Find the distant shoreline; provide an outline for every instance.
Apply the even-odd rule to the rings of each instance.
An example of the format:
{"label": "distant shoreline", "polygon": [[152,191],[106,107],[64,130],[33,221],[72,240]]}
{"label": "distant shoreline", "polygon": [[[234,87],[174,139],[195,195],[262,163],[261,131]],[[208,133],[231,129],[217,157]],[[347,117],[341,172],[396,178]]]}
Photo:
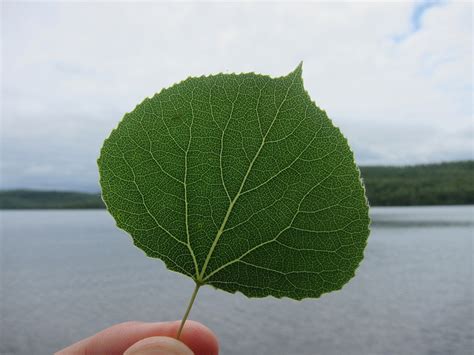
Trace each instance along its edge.
{"label": "distant shoreline", "polygon": [[[465,205],[474,204],[474,161],[465,161],[400,167],[384,166],[378,166],[360,167],[361,175],[365,185],[368,199],[371,206],[391,206],[395,207],[410,206]],[[105,207],[99,193],[87,193],[71,191],[51,191],[23,189],[15,190],[0,190],[0,209],[4,210],[27,209],[104,209]]]}

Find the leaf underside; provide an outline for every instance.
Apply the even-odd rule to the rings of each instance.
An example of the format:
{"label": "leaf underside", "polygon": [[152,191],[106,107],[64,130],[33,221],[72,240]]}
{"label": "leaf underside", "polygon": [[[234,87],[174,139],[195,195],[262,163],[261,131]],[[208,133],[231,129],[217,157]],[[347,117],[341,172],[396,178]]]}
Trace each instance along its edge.
{"label": "leaf underside", "polygon": [[319,296],[324,293],[339,289],[353,276],[361,260],[369,232],[368,207],[360,177],[347,141],[322,110],[313,103],[303,86],[301,65],[287,76],[276,78],[252,73],[242,74],[223,74],[187,79],[145,100],[125,116],[105,141],[98,161],[103,198],[117,225],[131,235],[135,244],[149,256],[162,259],[169,269],[188,275],[199,284],[208,284],[230,292],[239,291],[250,297],[272,296],[299,299]]}

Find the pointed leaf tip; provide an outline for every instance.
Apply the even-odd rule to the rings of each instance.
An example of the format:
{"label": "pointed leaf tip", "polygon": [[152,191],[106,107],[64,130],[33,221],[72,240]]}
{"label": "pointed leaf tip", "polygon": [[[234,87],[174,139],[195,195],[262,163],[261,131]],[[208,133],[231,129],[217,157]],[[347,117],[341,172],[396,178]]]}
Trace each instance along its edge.
{"label": "pointed leaf tip", "polygon": [[303,63],[303,61],[300,61],[298,65],[295,70],[299,70],[302,71]]}
{"label": "pointed leaf tip", "polygon": [[295,75],[300,77],[301,79],[302,75],[302,71],[303,61],[300,61],[300,62],[294,70],[288,74],[288,76]]}

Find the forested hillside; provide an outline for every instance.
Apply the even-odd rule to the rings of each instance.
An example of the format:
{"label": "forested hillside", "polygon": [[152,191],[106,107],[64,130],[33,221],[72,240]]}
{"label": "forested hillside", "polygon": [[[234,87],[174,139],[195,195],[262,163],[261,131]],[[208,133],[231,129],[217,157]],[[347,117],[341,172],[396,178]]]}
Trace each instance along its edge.
{"label": "forested hillside", "polygon": [[58,191],[17,190],[6,190],[4,191],[0,191],[0,209],[74,209],[78,208],[82,209],[99,208],[105,208],[99,194],[91,194],[78,192]]}
{"label": "forested hillside", "polygon": [[361,172],[366,188],[368,198],[372,206],[409,205],[441,205],[464,204],[474,204],[474,161],[459,162],[401,167],[361,167]]}
{"label": "forested hillside", "polygon": [[[361,172],[371,206],[437,205],[474,204],[474,161],[457,162],[401,167],[381,166],[361,167]],[[87,208],[105,208],[99,194],[94,194],[74,192],[21,190],[5,190],[0,192],[0,209],[64,209]]]}

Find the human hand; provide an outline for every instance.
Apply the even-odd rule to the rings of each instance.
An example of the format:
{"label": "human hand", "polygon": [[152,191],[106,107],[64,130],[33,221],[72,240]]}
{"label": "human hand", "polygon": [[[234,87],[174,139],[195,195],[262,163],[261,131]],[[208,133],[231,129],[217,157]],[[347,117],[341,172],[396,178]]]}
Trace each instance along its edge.
{"label": "human hand", "polygon": [[217,338],[213,332],[202,324],[192,321],[186,321],[185,325],[181,334],[180,341],[176,340],[176,335],[180,325],[180,321],[173,322],[152,323],[136,322],[128,322],[115,325],[59,351],[54,355],[153,355],[218,355],[218,342]]}

